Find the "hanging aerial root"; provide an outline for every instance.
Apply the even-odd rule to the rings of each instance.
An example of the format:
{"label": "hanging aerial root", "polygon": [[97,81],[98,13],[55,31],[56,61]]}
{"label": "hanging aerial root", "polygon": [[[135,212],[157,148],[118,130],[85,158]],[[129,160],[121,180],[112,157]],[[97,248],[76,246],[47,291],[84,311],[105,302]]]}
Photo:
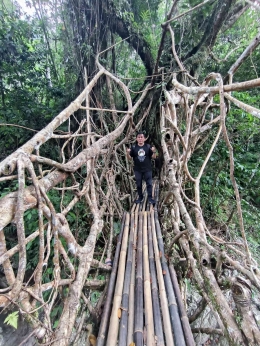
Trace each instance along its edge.
{"label": "hanging aerial root", "polygon": [[17,228],[17,235],[19,247],[19,262],[17,275],[15,280],[16,281],[12,283],[13,287],[10,296],[12,299],[16,299],[19,294],[21,290],[25,274],[27,261],[26,253],[25,238],[25,232],[23,215],[24,213],[24,202],[25,178],[24,172],[25,168],[24,161],[21,155],[18,162],[18,181],[19,187],[17,199],[17,203],[15,216],[15,220]]}
{"label": "hanging aerial root", "polygon": [[251,295],[252,295],[250,282],[246,280],[241,277],[237,277],[233,280],[232,289],[233,298],[239,313],[242,318],[241,323],[241,328],[245,334],[248,342],[251,345],[255,344],[256,345],[260,344],[260,331],[257,324],[252,311],[251,306]]}

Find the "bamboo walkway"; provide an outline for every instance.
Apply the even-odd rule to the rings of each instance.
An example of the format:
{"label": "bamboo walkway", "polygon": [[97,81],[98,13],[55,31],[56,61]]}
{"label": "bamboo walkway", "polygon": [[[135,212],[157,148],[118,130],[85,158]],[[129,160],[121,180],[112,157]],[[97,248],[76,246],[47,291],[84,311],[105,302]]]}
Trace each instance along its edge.
{"label": "bamboo walkway", "polygon": [[[116,250],[105,304],[96,346],[146,346],[194,346],[195,344],[186,313],[183,305],[175,271],[172,265],[168,266],[164,251],[163,240],[156,207],[148,206],[145,199],[142,204],[133,206],[131,212],[124,215],[120,234]],[[154,195],[158,196],[158,186]]]}

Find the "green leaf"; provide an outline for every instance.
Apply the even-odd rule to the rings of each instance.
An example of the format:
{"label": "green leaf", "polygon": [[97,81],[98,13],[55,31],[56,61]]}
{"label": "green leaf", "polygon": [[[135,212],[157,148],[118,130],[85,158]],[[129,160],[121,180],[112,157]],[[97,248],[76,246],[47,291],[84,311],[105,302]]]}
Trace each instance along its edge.
{"label": "green leaf", "polygon": [[19,312],[18,311],[14,311],[14,312],[8,315],[4,321],[7,325],[10,325],[16,329],[17,329],[18,323],[18,316]]}
{"label": "green leaf", "polygon": [[26,245],[26,249],[29,250],[31,247],[33,243],[33,241],[31,241]]}
{"label": "green leaf", "polygon": [[53,327],[54,329],[58,326],[59,320],[56,320],[54,323]]}
{"label": "green leaf", "polygon": [[74,214],[76,213],[70,212],[69,211],[69,215],[71,219],[72,220],[76,220],[77,218],[78,217]]}
{"label": "green leaf", "polygon": [[97,302],[100,297],[101,293],[96,291],[95,291],[91,293],[91,302],[95,304],[96,302],[97,304]]}
{"label": "green leaf", "polygon": [[116,235],[120,233],[121,225],[121,223],[119,222],[114,222],[114,226],[113,224],[114,228],[114,232]]}

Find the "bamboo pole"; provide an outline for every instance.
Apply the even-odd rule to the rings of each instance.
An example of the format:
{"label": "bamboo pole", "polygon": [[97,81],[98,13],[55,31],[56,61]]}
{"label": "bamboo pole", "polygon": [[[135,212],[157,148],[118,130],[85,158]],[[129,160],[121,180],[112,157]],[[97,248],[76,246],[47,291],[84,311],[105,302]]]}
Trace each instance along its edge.
{"label": "bamboo pole", "polygon": [[147,194],[148,193],[144,192],[144,197],[141,208],[140,209],[140,210],[145,211],[146,207],[148,197],[147,199]]}
{"label": "bamboo pole", "polygon": [[181,315],[181,320],[183,328],[183,330],[187,346],[195,346],[195,343],[189,322],[184,305],[182,299],[177,278],[176,273],[172,264],[170,264],[169,267],[170,274],[175,294],[178,307],[179,311]]}
{"label": "bamboo pole", "polygon": [[128,326],[127,345],[129,345],[134,342],[133,341],[134,320],[134,302],[133,304],[135,297],[135,270],[136,250],[137,232],[138,212],[134,213],[134,223],[131,227],[132,231],[134,235],[133,246],[133,257],[131,273],[131,279],[129,297],[129,309]]}
{"label": "bamboo pole", "polygon": [[[147,201],[146,209],[148,212],[152,210],[153,210],[153,205],[148,202]],[[154,183],[153,181],[152,194],[153,196],[154,194]]]}
{"label": "bamboo pole", "polygon": [[112,346],[116,346],[117,342],[119,322],[120,312],[121,314],[120,308],[122,297],[123,285],[124,281],[125,269],[126,255],[128,238],[129,228],[129,215],[127,212],[126,216],[124,232],[122,241],[122,245],[120,255],[119,265],[118,268],[117,279],[114,296],[113,305],[112,311],[109,324],[109,329],[107,339],[107,345]]}
{"label": "bamboo pole", "polygon": [[155,265],[154,254],[152,237],[151,226],[151,213],[148,213],[148,232],[149,258],[149,262],[151,277],[151,289],[152,293],[153,309],[153,313],[155,324],[154,323],[155,333],[155,337],[157,341],[157,346],[165,346],[163,332],[162,320],[160,308],[159,296]]}
{"label": "bamboo pole", "polygon": [[130,217],[131,220],[130,225],[130,229],[129,242],[127,254],[127,258],[125,274],[122,300],[121,309],[122,310],[119,331],[119,335],[118,346],[125,346],[127,341],[128,321],[129,299],[130,286],[131,278],[131,274],[133,262],[133,244],[134,234],[133,230],[134,226],[134,214],[131,214]]}
{"label": "bamboo pole", "polygon": [[168,303],[170,315],[171,323],[174,334],[174,341],[176,346],[185,346],[186,344],[181,323],[177,305],[172,284],[168,267],[166,259],[164,253],[164,248],[161,230],[158,218],[158,213],[156,212],[154,213],[155,221],[155,225],[157,236],[158,242],[158,246],[160,251],[161,257],[161,263],[164,275],[164,280],[168,299]]}
{"label": "bamboo pole", "polygon": [[133,213],[137,210],[136,209],[137,204],[133,203],[131,210],[131,213]]}
{"label": "bamboo pole", "polygon": [[156,266],[158,283],[159,287],[160,296],[161,308],[163,319],[163,325],[165,337],[166,345],[169,346],[173,346],[174,344],[171,324],[170,320],[170,316],[169,312],[167,299],[166,294],[165,287],[162,270],[160,259],[160,257],[157,240],[156,236],[155,225],[154,216],[154,212],[152,209],[151,214],[151,228],[153,240],[154,252]]}
{"label": "bamboo pole", "polygon": [[159,200],[159,181],[157,180],[156,179],[155,186],[154,198],[157,204],[158,204]]}
{"label": "bamboo pole", "polygon": [[159,201],[159,182],[157,179],[155,182],[154,197],[155,202],[155,206],[154,210],[158,211]]}
{"label": "bamboo pole", "polygon": [[143,213],[141,212],[137,215],[139,216],[137,234],[137,240],[138,238],[137,247],[137,267],[136,274],[135,297],[135,309],[134,330],[134,338],[135,346],[143,346],[143,274],[142,251],[142,235],[141,237],[143,218]]}
{"label": "bamboo pole", "polygon": [[147,206],[147,210],[151,211],[152,210],[156,209],[157,207],[157,198],[156,200],[157,196],[157,185],[155,180],[153,183],[153,197],[155,201],[155,205],[150,204]]}
{"label": "bamboo pole", "polygon": [[104,346],[107,333],[108,325],[108,321],[111,311],[112,304],[111,304],[115,286],[116,277],[120,251],[123,234],[125,223],[126,213],[124,213],[123,216],[122,222],[121,229],[118,240],[114,258],[113,262],[113,266],[110,277],[107,294],[103,312],[96,346]]}
{"label": "bamboo pole", "polygon": [[144,292],[145,314],[145,323],[147,338],[146,345],[149,346],[154,346],[155,344],[154,331],[153,308],[151,292],[150,274],[149,263],[148,249],[147,226],[147,216],[150,216],[150,213],[144,212],[143,227],[143,258],[144,280]]}

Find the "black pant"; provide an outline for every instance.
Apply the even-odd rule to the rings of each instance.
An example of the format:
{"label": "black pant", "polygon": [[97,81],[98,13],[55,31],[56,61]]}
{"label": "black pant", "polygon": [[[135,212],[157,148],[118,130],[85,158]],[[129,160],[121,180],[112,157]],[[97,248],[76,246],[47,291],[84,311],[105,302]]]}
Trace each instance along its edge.
{"label": "black pant", "polygon": [[141,200],[143,198],[142,187],[142,180],[144,179],[146,183],[148,198],[152,198],[152,171],[144,172],[134,171],[136,182],[138,195]]}

